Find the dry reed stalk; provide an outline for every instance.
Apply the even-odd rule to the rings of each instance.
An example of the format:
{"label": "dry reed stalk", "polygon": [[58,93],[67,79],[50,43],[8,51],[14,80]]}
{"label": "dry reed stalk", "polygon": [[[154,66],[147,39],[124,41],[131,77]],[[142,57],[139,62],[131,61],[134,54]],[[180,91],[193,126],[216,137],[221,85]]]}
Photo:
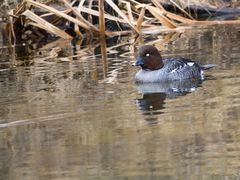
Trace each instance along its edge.
{"label": "dry reed stalk", "polygon": [[[154,5],[161,10],[164,15],[169,18],[177,21],[180,22],[188,24],[189,23],[193,23],[194,21],[190,19],[183,17],[167,11],[165,9],[160,3],[158,0],[151,0]],[[144,6],[143,4],[142,7]]]}
{"label": "dry reed stalk", "polygon": [[[83,39],[83,35],[80,30],[78,25],[76,24],[74,24],[74,32],[81,38],[79,39]],[[81,0],[79,3],[78,7],[82,5],[84,5],[82,4],[86,1],[85,0]],[[72,7],[75,2],[74,0],[71,4]],[[80,13],[81,13],[78,9],[80,15]]]}
{"label": "dry reed stalk", "polygon": [[[86,0],[80,0],[79,4],[78,5],[77,10],[79,13],[80,15],[81,13],[81,9],[79,8],[83,7],[83,5],[85,1]],[[91,10],[92,1],[93,0],[89,0],[89,7]],[[89,21],[87,22],[90,22],[92,25],[92,18],[87,20]]]}
{"label": "dry reed stalk", "polygon": [[195,26],[202,25],[210,25],[225,24],[240,24],[240,20],[225,20],[223,21],[194,21],[190,24],[193,25],[197,25]]}
{"label": "dry reed stalk", "polygon": [[[89,2],[88,8],[91,9],[92,9],[93,5],[93,1],[95,0],[88,0]],[[88,20],[89,22],[93,22],[93,16],[91,15],[92,16],[88,16]]]}
{"label": "dry reed stalk", "polygon": [[[48,22],[54,25],[58,24],[60,21],[63,21],[63,18],[58,16],[54,16],[56,15],[52,13],[46,13],[41,15],[38,17],[44,18],[50,16],[54,17],[49,19],[51,20],[48,21]],[[68,14],[72,12],[71,9],[68,9],[60,12],[67,14]]]}
{"label": "dry reed stalk", "polygon": [[178,8],[186,15],[191,19],[193,20],[194,18],[187,12],[174,1],[173,0],[169,0],[170,2]]}
{"label": "dry reed stalk", "polygon": [[86,0],[80,0],[79,5],[79,6],[83,6],[83,5]]}
{"label": "dry reed stalk", "polygon": [[65,47],[69,44],[69,40],[64,39],[60,38],[54,41],[50,41],[52,42],[46,44],[38,50],[46,50],[51,49],[55,47],[59,47],[63,49]]}
{"label": "dry reed stalk", "polygon": [[170,20],[166,17],[165,17],[163,12],[157,8],[152,6],[147,5],[146,7],[152,15],[158,19],[161,23],[167,27],[171,28],[175,28],[177,27],[175,23]]}
{"label": "dry reed stalk", "polygon": [[[118,13],[119,18],[104,12],[104,0],[98,0],[99,3],[98,10],[99,11],[91,9],[93,0],[88,0],[89,7],[84,7],[84,2],[87,0],[80,0],[78,7],[73,7],[74,0],[71,4],[66,0],[62,0],[67,8],[65,11],[59,11],[53,8],[46,5],[33,0],[23,0],[22,2],[16,11],[16,13],[11,15],[16,17],[22,13],[24,15],[28,18],[34,22],[28,24],[34,25],[37,27],[44,29],[61,37],[67,39],[72,37],[66,33],[53,25],[62,18],[71,22],[74,23],[74,30],[82,39],[83,35],[79,30],[79,26],[86,30],[86,36],[92,37],[92,32],[99,33],[102,35],[112,36],[117,35],[131,34],[133,31],[123,31],[107,32],[105,28],[105,18],[113,21],[127,24],[134,30],[139,34],[149,34],[167,32],[173,32],[178,31],[182,28],[177,28],[177,22],[183,23],[189,25],[201,25],[224,24],[233,24],[240,23],[240,20],[228,21],[200,21],[192,20],[191,16],[173,0],[170,0],[171,2],[191,19],[183,17],[167,11],[164,8],[160,3],[159,0],[151,0],[152,4],[142,4],[134,0],[122,0],[121,2],[126,4],[126,11],[120,10],[118,6],[111,0],[105,0],[113,9],[114,11]],[[39,17],[35,14],[28,11],[22,12],[26,7],[26,3],[45,10],[49,12],[44,14]],[[99,17],[99,29],[94,25],[82,17],[81,12],[87,13],[91,18],[91,15]],[[40,17],[45,17],[50,15],[56,15],[56,18],[49,23]],[[153,16],[149,17],[145,16],[146,8]],[[71,17],[68,13],[73,12],[76,16],[76,18]],[[165,27],[158,27],[155,23],[161,23]],[[138,19],[136,21],[133,15],[138,15]]]}
{"label": "dry reed stalk", "polygon": [[35,22],[36,23],[31,23],[34,25],[40,28],[50,32],[64,39],[72,39],[72,37],[70,35],[63,31],[58,28],[50,23],[41,18],[32,12],[28,10],[27,10],[21,14],[25,16],[29,19]]}
{"label": "dry reed stalk", "polygon": [[128,12],[128,16],[131,22],[134,22],[134,20],[133,16],[130,2],[125,1],[121,1],[126,4],[127,12]]}
{"label": "dry reed stalk", "polygon": [[[82,12],[90,14],[90,15],[99,16],[99,12],[95,10],[93,10],[89,8],[83,7],[79,7],[78,9]],[[126,23],[127,22],[123,19],[113,16],[112,16],[108,14],[103,15],[106,17],[104,18],[111,20],[122,23]]]}
{"label": "dry reed stalk", "polygon": [[145,8],[146,10],[145,5],[141,10],[138,18],[136,26],[139,31],[140,31],[140,27],[141,28],[145,13]]}
{"label": "dry reed stalk", "polygon": [[80,21],[79,21],[72,17],[66,14],[62,13],[62,12],[55,9],[44,4],[31,0],[26,0],[26,2],[30,3],[28,4],[32,4],[32,5],[42,9],[44,9],[57,15],[58,16],[59,16],[66,19],[67,20],[73,23],[77,24],[87,30],[90,30],[90,27],[86,25],[86,24]]}
{"label": "dry reed stalk", "polygon": [[107,49],[108,52],[115,51],[115,53],[118,51],[115,50],[113,50],[119,47],[126,46],[130,44],[132,44],[128,41],[124,41],[120,43],[109,47]]}
{"label": "dry reed stalk", "polygon": [[166,12],[165,15],[165,16],[177,21],[183,23],[188,24],[190,24],[197,21],[193,20],[180,16],[170,12]]}
{"label": "dry reed stalk", "polygon": [[26,1],[22,1],[17,8],[14,14],[15,16],[19,16],[21,13],[25,11],[26,7]]}
{"label": "dry reed stalk", "polygon": [[72,7],[71,4],[68,3],[67,0],[62,0],[66,6],[67,8],[71,9],[76,16],[79,21],[85,24],[85,25],[90,27],[90,29],[96,32],[98,32],[98,29],[92,24],[84,19],[81,14],[77,11],[77,9]]}
{"label": "dry reed stalk", "polygon": [[127,23],[139,34],[140,34],[139,30],[131,23],[133,22],[130,22],[130,21],[126,15],[117,7],[115,3],[114,4],[112,0],[104,0],[120,15],[126,22]]}
{"label": "dry reed stalk", "polygon": [[99,15],[100,13],[99,18],[99,27],[100,35],[103,36],[105,35],[105,24],[104,9],[104,0],[98,0],[98,3]]}
{"label": "dry reed stalk", "polygon": [[74,30],[77,35],[82,39],[83,39],[83,34],[81,33],[78,25],[74,24]]}
{"label": "dry reed stalk", "polygon": [[185,23],[192,23],[193,21],[193,20],[183,17],[167,11],[165,9],[160,3],[158,0],[152,0],[152,2],[155,6],[159,8],[164,12],[165,16],[180,22]]}
{"label": "dry reed stalk", "polygon": [[143,5],[141,3],[134,0],[130,0],[128,1],[138,5]]}
{"label": "dry reed stalk", "polygon": [[132,31],[128,30],[130,31],[113,31],[111,32],[107,31],[104,33],[108,36],[114,36],[118,35],[116,36],[125,35],[132,34]]}
{"label": "dry reed stalk", "polygon": [[[42,17],[40,18],[51,16],[56,14],[50,12],[48,13],[46,13],[39,16],[40,17]],[[70,9],[66,9],[68,10],[60,11],[61,12],[65,14],[68,14],[73,11]]]}
{"label": "dry reed stalk", "polygon": [[158,0],[151,0],[154,5],[160,9],[165,13],[167,12],[163,6],[162,6]]}
{"label": "dry reed stalk", "polygon": [[102,61],[103,69],[104,78],[107,78],[108,67],[107,56],[107,48],[106,41],[105,39],[101,39],[100,42],[101,53],[101,57]]}

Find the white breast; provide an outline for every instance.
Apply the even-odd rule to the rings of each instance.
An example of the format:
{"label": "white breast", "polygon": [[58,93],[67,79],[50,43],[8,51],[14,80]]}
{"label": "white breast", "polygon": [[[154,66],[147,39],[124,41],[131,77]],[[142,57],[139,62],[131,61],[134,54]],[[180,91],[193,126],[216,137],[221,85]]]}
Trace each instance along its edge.
{"label": "white breast", "polygon": [[162,71],[160,70],[151,71],[149,70],[150,71],[146,70],[141,70],[136,74],[135,79],[138,82],[158,82],[164,80],[159,78],[164,76],[161,76]]}

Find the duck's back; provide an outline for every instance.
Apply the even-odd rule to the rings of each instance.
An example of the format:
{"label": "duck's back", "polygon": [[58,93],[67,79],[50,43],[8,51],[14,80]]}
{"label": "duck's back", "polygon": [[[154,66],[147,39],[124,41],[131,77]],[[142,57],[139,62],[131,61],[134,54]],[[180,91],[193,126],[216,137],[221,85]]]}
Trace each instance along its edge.
{"label": "duck's back", "polygon": [[200,66],[195,62],[189,59],[181,58],[168,58],[163,60],[164,66],[165,67],[160,70],[164,71],[164,74],[168,74],[170,81],[171,79],[173,80],[192,79],[202,79],[202,75],[203,71],[202,71]]}

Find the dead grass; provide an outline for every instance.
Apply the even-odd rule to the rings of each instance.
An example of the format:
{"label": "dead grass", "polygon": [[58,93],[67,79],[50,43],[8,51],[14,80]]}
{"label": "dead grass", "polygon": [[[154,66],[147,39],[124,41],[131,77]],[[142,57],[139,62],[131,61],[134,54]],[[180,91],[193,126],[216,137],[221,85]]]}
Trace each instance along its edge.
{"label": "dead grass", "polygon": [[[115,16],[104,11],[104,1],[102,0],[98,0],[99,6],[98,10],[92,9],[92,4],[84,5],[85,0],[80,0],[79,6],[74,7],[70,1],[66,0],[58,0],[65,6],[63,10],[59,10],[40,2],[32,0],[23,0],[11,15],[13,18],[13,28],[14,26],[14,21],[21,21],[22,25],[27,26],[34,26],[64,39],[69,39],[73,38],[57,25],[58,21],[70,22],[74,24],[74,32],[81,38],[83,37],[82,30],[88,34],[91,34],[95,36],[108,36],[134,33],[138,35],[145,34],[177,31],[183,27],[181,26],[204,25],[208,25],[222,23],[239,23],[239,20],[226,22],[227,21],[197,21],[187,12],[186,12],[181,4],[184,0],[178,1],[180,4],[173,0],[168,1],[181,10],[185,17],[166,11],[158,0],[151,0],[151,3],[146,4],[140,3],[135,0],[122,0],[118,6],[111,0],[104,0],[118,15],[119,16]],[[130,28],[129,30],[109,31],[105,26],[107,20],[116,21],[114,22],[127,24]],[[99,17],[99,25],[91,23],[91,16],[95,16]],[[37,8],[44,12],[40,17],[34,12]],[[86,13],[90,16],[89,20],[84,18],[81,13]],[[47,21],[47,17],[54,16],[54,21]],[[68,14],[73,13],[75,17]]]}

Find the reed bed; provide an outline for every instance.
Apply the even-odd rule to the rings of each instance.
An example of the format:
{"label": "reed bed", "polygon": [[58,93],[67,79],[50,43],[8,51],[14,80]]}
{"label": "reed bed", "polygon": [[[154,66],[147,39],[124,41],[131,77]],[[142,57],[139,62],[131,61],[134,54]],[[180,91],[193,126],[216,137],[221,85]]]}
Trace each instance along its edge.
{"label": "reed bed", "polygon": [[[59,22],[69,23],[73,24],[75,33],[79,38],[83,38],[85,34],[93,36],[110,36],[128,34],[133,34],[140,35],[165,32],[171,32],[180,30],[184,27],[187,27],[195,25],[204,25],[224,23],[239,23],[240,20],[228,21],[197,21],[190,14],[180,7],[176,5],[182,12],[185,16],[178,15],[168,11],[160,4],[159,0],[151,0],[151,2],[147,4],[141,3],[135,0],[120,0],[118,4],[115,4],[113,0],[98,0],[98,10],[94,9],[91,3],[94,1],[84,0],[79,0],[78,6],[74,6],[75,1],[71,2],[67,0],[58,0],[64,4],[64,9],[59,10],[55,8],[33,0],[23,0],[16,9],[15,11],[11,11],[10,15],[12,18],[12,37],[15,37],[14,29],[21,24],[22,27],[32,27],[46,31],[58,37],[65,39],[71,39],[74,37],[65,31],[64,27],[58,26]],[[121,29],[112,31],[106,28],[106,22],[108,20],[116,22],[118,24],[123,24],[129,28],[126,31]],[[104,2],[108,4],[116,13],[117,15],[109,14],[104,8]],[[86,19],[83,15],[83,13],[87,14],[89,18],[92,16],[98,17],[99,20],[97,24],[92,23],[90,18]],[[44,13],[40,15],[35,12],[40,10]],[[88,5],[84,5],[85,1],[89,1]]]}

